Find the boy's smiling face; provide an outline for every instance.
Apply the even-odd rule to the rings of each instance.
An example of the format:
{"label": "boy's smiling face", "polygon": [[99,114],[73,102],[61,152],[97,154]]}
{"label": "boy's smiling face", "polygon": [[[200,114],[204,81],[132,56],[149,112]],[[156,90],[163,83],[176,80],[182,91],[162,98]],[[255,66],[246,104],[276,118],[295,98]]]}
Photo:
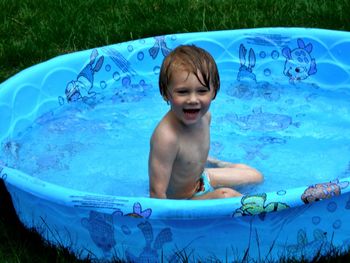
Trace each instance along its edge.
{"label": "boy's smiling face", "polygon": [[211,101],[214,97],[214,89],[203,86],[203,82],[202,75],[198,72],[199,80],[195,74],[182,70],[178,70],[173,72],[169,87],[168,86],[169,95],[166,99],[170,103],[172,111],[180,122],[186,125],[186,126],[193,125],[199,122],[202,117],[206,114],[210,106]]}

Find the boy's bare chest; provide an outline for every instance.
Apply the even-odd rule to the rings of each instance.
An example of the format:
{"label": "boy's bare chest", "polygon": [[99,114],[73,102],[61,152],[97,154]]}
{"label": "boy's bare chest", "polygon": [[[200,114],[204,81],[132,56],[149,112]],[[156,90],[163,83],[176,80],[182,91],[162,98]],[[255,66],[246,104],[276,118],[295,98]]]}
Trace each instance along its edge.
{"label": "boy's bare chest", "polygon": [[207,157],[209,149],[209,131],[204,131],[193,136],[182,137],[180,140],[179,149],[178,155],[176,159],[177,164],[182,166],[183,169],[187,167],[191,169],[192,168],[196,169],[196,167],[201,166],[206,162]]}

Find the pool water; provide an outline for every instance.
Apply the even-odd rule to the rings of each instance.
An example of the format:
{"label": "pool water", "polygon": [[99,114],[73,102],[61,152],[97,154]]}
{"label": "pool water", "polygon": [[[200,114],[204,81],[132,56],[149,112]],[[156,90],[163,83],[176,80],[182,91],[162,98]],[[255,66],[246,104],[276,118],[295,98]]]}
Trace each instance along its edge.
{"label": "pool water", "polygon": [[[350,166],[348,157],[350,152],[350,135],[347,131],[350,127],[350,93],[343,90],[328,90],[316,85],[306,84],[281,85],[267,82],[251,82],[222,80],[221,89],[211,107],[212,119],[210,156],[227,161],[245,163],[258,169],[264,174],[265,180],[263,184],[238,188],[243,194],[277,191],[350,176]],[[129,94],[115,92],[112,96],[102,98],[100,103],[91,104],[80,102],[65,104],[41,116],[27,129],[3,144],[0,159],[9,166],[46,181],[70,188],[84,191],[121,196],[148,196],[148,162],[149,140],[154,129],[158,122],[167,111],[169,106],[164,102],[158,92],[157,83],[153,82],[148,86],[148,90]]]}

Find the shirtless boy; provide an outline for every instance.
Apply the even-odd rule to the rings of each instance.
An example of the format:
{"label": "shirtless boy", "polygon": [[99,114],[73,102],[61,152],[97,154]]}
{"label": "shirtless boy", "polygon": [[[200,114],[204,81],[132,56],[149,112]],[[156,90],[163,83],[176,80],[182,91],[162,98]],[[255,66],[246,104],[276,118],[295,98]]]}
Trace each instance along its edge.
{"label": "shirtless boy", "polygon": [[[243,164],[235,164],[227,162],[222,162],[208,157],[210,141],[210,128],[211,116],[208,110],[220,87],[220,81],[216,63],[210,54],[201,48],[194,46],[184,45],[176,48],[165,58],[161,67],[159,82],[160,92],[166,102],[170,105],[170,109],[157,126],[152,135],[149,162],[150,197],[176,199],[211,199],[232,197],[242,195],[230,187],[262,182],[263,176],[255,169]],[[207,162],[214,164],[214,168],[206,168]]]}

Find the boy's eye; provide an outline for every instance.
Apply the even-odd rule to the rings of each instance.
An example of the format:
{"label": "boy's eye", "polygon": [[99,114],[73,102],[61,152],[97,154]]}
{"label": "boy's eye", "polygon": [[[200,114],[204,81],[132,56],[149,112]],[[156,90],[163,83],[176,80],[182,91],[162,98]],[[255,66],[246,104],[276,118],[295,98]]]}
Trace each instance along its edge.
{"label": "boy's eye", "polygon": [[198,93],[203,94],[207,93],[208,91],[209,93],[209,89],[202,89],[198,90]]}
{"label": "boy's eye", "polygon": [[197,92],[202,93],[206,93],[210,90],[206,89],[201,89]]}
{"label": "boy's eye", "polygon": [[186,94],[189,92],[186,90],[176,90],[176,93],[182,95]]}

